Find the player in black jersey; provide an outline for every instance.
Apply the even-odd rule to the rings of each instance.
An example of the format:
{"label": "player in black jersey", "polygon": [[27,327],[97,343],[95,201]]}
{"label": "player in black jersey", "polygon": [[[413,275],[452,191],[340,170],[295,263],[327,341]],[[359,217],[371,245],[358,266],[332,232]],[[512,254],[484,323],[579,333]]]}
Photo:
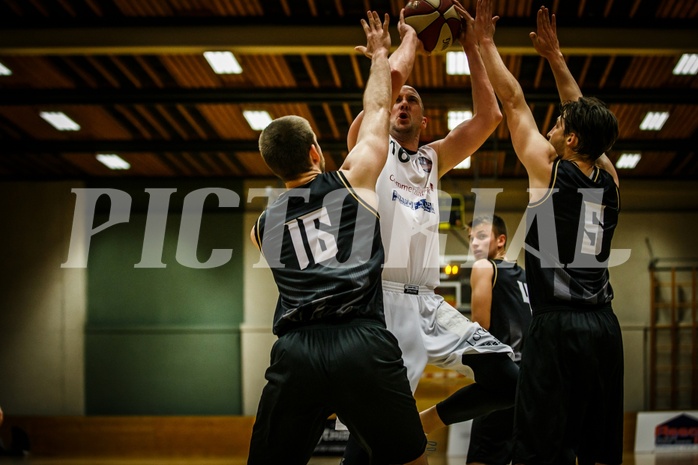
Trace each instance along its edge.
{"label": "player in black jersey", "polygon": [[[512,348],[514,362],[511,369],[492,358],[501,354],[479,354],[469,355],[468,363],[472,366],[477,382],[465,386],[431,408],[420,413],[425,431],[429,433],[443,426],[473,419],[473,425],[467,463],[506,464],[511,462],[513,441],[512,436],[514,409],[511,403],[505,401],[510,390],[508,379],[518,377],[517,365],[521,358],[523,343],[531,318],[529,299],[524,270],[515,263],[504,260],[507,238],[506,225],[500,217],[494,215],[475,218],[469,225],[471,250],[477,261],[473,265],[470,280],[472,291],[471,301],[472,319],[499,340]],[[479,401],[490,399],[472,391],[478,383],[487,385],[488,391],[500,392],[501,403]],[[430,411],[437,411],[435,421]]]}
{"label": "player in black jersey", "polygon": [[503,107],[516,154],[528,172],[530,201],[527,213],[526,270],[533,316],[521,363],[515,410],[514,444],[514,464],[620,464],[622,460],[623,418],[623,353],[620,327],[611,307],[612,289],[609,281],[608,260],[620,205],[617,174],[605,154],[618,136],[618,121],[601,100],[584,97],[566,65],[558,45],[554,16],[551,23],[547,9],[542,6],[538,13],[538,32],[531,35],[535,48],[551,65],[562,102],[560,116],[546,138],[541,135],[519,84],[501,60],[493,40],[497,18],[492,16],[492,0],[478,0],[475,29],[488,76]]}
{"label": "player in black jersey", "polygon": [[[507,242],[507,228],[502,218],[496,215],[478,217],[469,223],[470,251],[476,260],[473,265],[470,277],[471,293],[471,318],[494,335],[497,339],[511,347],[514,352],[514,362],[519,363],[531,318],[531,312],[525,271],[514,262],[505,260],[505,250]],[[514,407],[493,412],[473,419],[466,464],[506,465],[512,461],[513,439]]]}
{"label": "player in black jersey", "polygon": [[278,338],[274,345],[252,435],[248,465],[306,464],[322,434],[327,417],[334,412],[369,452],[373,464],[427,463],[425,455],[426,441],[396,339],[386,328],[382,303],[381,271],[384,257],[376,208],[375,185],[388,153],[388,120],[391,106],[388,15],[382,23],[377,13],[370,12],[362,24],[367,37],[367,46],[357,48],[373,61],[364,96],[365,119],[358,142],[337,172],[325,172],[323,155],[309,122],[301,117],[289,116],[276,119],[261,133],[259,146],[265,162],[284,182],[288,190],[263,212],[252,231],[251,238],[261,250],[271,269],[279,291],[273,329]]}

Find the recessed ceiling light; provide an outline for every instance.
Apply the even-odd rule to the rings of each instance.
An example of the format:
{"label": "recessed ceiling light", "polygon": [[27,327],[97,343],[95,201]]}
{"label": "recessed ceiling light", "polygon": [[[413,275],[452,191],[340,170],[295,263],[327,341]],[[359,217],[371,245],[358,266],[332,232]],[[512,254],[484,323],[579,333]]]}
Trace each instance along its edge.
{"label": "recessed ceiling light", "polygon": [[683,54],[679,60],[677,64],[673,70],[673,75],[694,75],[698,74],[698,54]]}
{"label": "recessed ceiling light", "polygon": [[61,131],[77,131],[81,128],[76,122],[71,119],[65,114],[62,112],[40,112],[40,116],[48,122],[57,129]]}
{"label": "recessed ceiling light", "polygon": [[641,153],[623,153],[619,158],[615,164],[616,168],[621,169],[632,169],[636,167],[641,158]]}
{"label": "recessed ceiling light", "polygon": [[255,130],[262,130],[271,123],[272,119],[269,113],[265,111],[243,111],[243,115],[252,129]]}
{"label": "recessed ceiling light", "polygon": [[468,62],[467,57],[463,51],[458,52],[452,51],[454,52],[446,52],[446,70],[447,74],[452,75],[470,75],[469,63]]}
{"label": "recessed ceiling light", "polygon": [[469,157],[467,158],[455,166],[454,169],[470,169],[471,167],[471,157]]}
{"label": "recessed ceiling light", "polygon": [[448,111],[448,122],[447,126],[449,130],[453,129],[457,126],[464,121],[471,119],[473,115],[471,111]]}
{"label": "recessed ceiling light", "polygon": [[215,72],[219,74],[242,74],[242,68],[232,53],[228,51],[204,51],[204,56]]}
{"label": "recessed ceiling light", "polygon": [[12,71],[4,65],[1,62],[0,65],[0,76],[8,76],[12,75]]}
{"label": "recessed ceiling light", "polygon": [[128,162],[124,160],[116,154],[97,154],[96,159],[109,168],[113,170],[128,170],[131,166]]}
{"label": "recessed ceiling light", "polygon": [[640,130],[653,130],[660,131],[669,116],[669,112],[648,112],[640,125]]}

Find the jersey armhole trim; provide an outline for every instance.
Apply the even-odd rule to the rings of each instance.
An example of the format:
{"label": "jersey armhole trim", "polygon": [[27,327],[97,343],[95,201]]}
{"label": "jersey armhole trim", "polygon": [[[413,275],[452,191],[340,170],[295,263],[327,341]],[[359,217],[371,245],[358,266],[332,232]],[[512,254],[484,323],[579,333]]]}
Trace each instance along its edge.
{"label": "jersey armhole trim", "polygon": [[487,260],[492,264],[493,268],[492,287],[493,288],[495,287],[498,276],[498,268],[495,261],[490,259]]}
{"label": "jersey armhole trim", "polygon": [[336,171],[337,174],[341,182],[344,186],[349,192],[357,201],[361,205],[368,210],[378,218],[380,218],[378,211],[365,202],[354,190],[346,178],[344,174],[340,171]]}
{"label": "jersey armhole trim", "polygon": [[264,213],[265,212],[262,212],[256,221],[254,225],[254,229],[255,239],[257,243],[259,249],[262,253],[263,255],[262,248],[262,239],[260,235],[260,222]]}

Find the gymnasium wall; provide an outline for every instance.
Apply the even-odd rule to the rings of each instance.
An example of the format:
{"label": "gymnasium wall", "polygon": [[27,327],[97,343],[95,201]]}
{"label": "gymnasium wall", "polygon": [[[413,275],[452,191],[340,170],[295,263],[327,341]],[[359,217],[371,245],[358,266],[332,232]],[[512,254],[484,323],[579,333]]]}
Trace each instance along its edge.
{"label": "gymnasium wall", "polygon": [[86,297],[87,274],[85,269],[61,269],[69,241],[74,206],[69,183],[0,183],[0,315],[0,404],[7,415],[19,414],[75,415],[84,413],[84,323],[87,306]]}
{"label": "gymnasium wall", "polygon": [[[215,195],[206,198],[201,219],[196,218],[195,209],[182,207],[188,194],[213,185],[226,191],[241,192],[241,183],[122,181],[99,184],[56,183],[0,184],[3,201],[3,277],[0,290],[0,338],[3,342],[0,359],[0,403],[9,414],[125,414],[232,415],[241,413],[240,326],[243,315],[243,289],[241,208],[219,208]],[[96,206],[94,228],[108,220],[111,210],[129,210],[114,224],[93,236],[88,246],[84,241],[70,242],[77,196],[71,190],[85,187],[91,190],[111,188],[132,199],[128,205],[101,197]],[[151,218],[161,218],[150,225],[151,240],[145,256],[144,249],[150,194],[144,189],[171,189],[168,208],[150,210]],[[73,248],[70,257],[86,256],[87,268],[60,268],[68,259],[70,247],[87,249],[77,253]],[[232,250],[229,259],[214,267],[205,266],[216,249]],[[180,230],[181,225],[201,225],[194,233]]]}

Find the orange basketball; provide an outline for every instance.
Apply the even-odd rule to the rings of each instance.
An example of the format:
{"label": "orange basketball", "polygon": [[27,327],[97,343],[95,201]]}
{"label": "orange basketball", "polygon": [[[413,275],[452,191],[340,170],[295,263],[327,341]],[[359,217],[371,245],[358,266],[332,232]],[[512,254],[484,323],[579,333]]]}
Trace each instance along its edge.
{"label": "orange basketball", "polygon": [[427,52],[442,52],[449,48],[459,36],[461,28],[460,18],[451,0],[412,0],[405,7],[405,22],[413,27]]}

